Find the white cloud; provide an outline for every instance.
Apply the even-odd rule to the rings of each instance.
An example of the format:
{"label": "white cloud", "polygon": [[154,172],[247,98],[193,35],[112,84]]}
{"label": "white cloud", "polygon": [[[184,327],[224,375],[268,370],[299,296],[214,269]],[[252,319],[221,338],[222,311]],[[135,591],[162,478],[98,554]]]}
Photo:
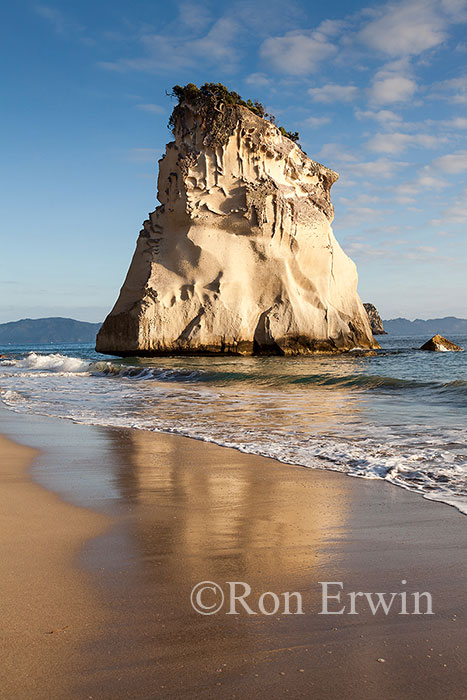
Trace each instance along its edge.
{"label": "white cloud", "polygon": [[265,40],[261,46],[260,53],[262,59],[270,63],[277,71],[293,75],[303,75],[315,71],[321,62],[336,54],[337,48],[329,42],[324,32],[306,32],[299,30],[288,32],[283,36],[271,37]]}
{"label": "white cloud", "polygon": [[434,189],[441,188],[445,188],[448,184],[440,178],[428,175],[422,175],[418,180],[418,184],[419,188]]}
{"label": "white cloud", "polygon": [[348,102],[356,98],[358,94],[358,87],[350,85],[327,84],[321,87],[308,89],[308,93],[310,94],[314,101],[327,103],[339,101]]}
{"label": "white cloud", "polygon": [[321,126],[330,122],[331,121],[330,117],[315,117],[311,116],[304,120],[303,124],[310,127],[315,128]]}
{"label": "white cloud", "polygon": [[435,159],[431,164],[433,168],[437,168],[449,174],[459,174],[467,171],[467,150],[461,150],[451,154],[447,154]]}
{"label": "white cloud", "polygon": [[451,201],[448,207],[441,212],[442,218],[440,219],[433,219],[430,223],[437,226],[441,224],[445,225],[447,223],[455,225],[465,225],[467,222],[467,188],[464,188],[458,196]]}
{"label": "white cloud", "polygon": [[380,197],[375,196],[364,193],[361,193],[355,197],[350,198],[346,197],[340,197],[339,202],[348,206],[362,205],[373,204],[380,202]]}
{"label": "white cloud", "polygon": [[467,20],[467,4],[466,0],[441,0],[441,6],[446,13],[452,17],[453,21],[461,22]]}
{"label": "white cloud", "polygon": [[382,179],[388,179],[392,178],[396,175],[400,175],[400,171],[408,166],[409,162],[391,160],[386,157],[381,157],[371,161],[359,161],[358,157],[353,153],[340,144],[335,142],[331,142],[323,145],[316,157],[322,162],[341,173],[342,185],[347,185],[349,180],[354,184],[358,184],[354,179],[360,180],[360,190],[363,187],[362,182],[367,182],[376,183]]}
{"label": "white cloud", "polygon": [[416,146],[426,148],[433,148],[437,146],[440,140],[438,138],[428,134],[408,134],[397,132],[391,133],[376,133],[367,143],[367,147],[371,150],[376,152],[396,154],[402,152],[411,146]]}
{"label": "white cloud", "polygon": [[[436,247],[423,244],[416,245],[414,242],[406,240],[396,240],[392,239],[379,241],[376,245],[371,239],[369,242],[359,237],[351,237],[344,242],[344,249],[349,255],[357,260],[369,260],[382,259],[386,261],[390,260],[397,263],[403,260],[408,261],[412,261],[417,263],[424,262],[445,264],[447,262],[452,262],[453,259],[445,256],[441,256],[439,251]],[[381,226],[377,228],[381,231]]]}
{"label": "white cloud", "polygon": [[245,83],[249,85],[260,87],[264,87],[270,85],[271,81],[265,74],[260,72],[256,72],[251,74],[245,78]]}
{"label": "white cloud", "polygon": [[351,228],[355,226],[360,226],[367,222],[374,222],[383,219],[388,219],[394,212],[384,209],[377,209],[357,204],[348,208],[347,212],[341,216],[340,214],[336,215],[336,228]]}
{"label": "white cloud", "polygon": [[194,31],[197,31],[206,27],[210,20],[210,14],[206,7],[203,7],[202,3],[197,2],[197,3],[188,1],[186,2],[182,2],[179,8],[179,16],[184,25]]}
{"label": "white cloud", "polygon": [[386,158],[380,158],[373,161],[357,163],[354,167],[354,172],[361,174],[361,175],[375,179],[388,179],[394,177],[403,168],[407,167],[409,163],[401,161],[393,161]]}
{"label": "white cloud", "polygon": [[317,28],[317,32],[321,33],[327,36],[335,36],[339,34],[346,28],[347,24],[345,20],[332,20],[328,19],[321,22]]}
{"label": "white cloud", "polygon": [[457,129],[467,129],[467,118],[462,117],[458,117],[444,122],[444,125],[450,127]]}
{"label": "white cloud", "polygon": [[436,195],[439,191],[448,187],[448,183],[441,177],[429,166],[426,166],[418,172],[416,179],[396,185],[393,190],[397,201],[402,204],[409,204],[417,201],[417,197],[425,190],[430,190],[433,195]]}
{"label": "white cloud", "polygon": [[122,58],[112,62],[100,62],[100,66],[106,69],[116,71],[138,70],[155,73],[185,69],[199,64],[214,64],[221,69],[230,70],[235,65],[238,55],[235,43],[241,31],[241,27],[236,20],[228,17],[220,17],[203,36],[194,39],[192,31],[179,34],[172,31],[164,34],[145,33],[140,36],[139,41],[143,49],[143,55],[136,58]]}
{"label": "white cloud", "polygon": [[435,97],[442,96],[452,102],[459,104],[467,104],[467,75],[445,81],[437,85],[439,91],[436,92]]}
{"label": "white cloud", "polygon": [[332,142],[323,145],[317,157],[323,159],[331,159],[339,163],[353,163],[357,161],[357,159],[355,155],[347,151],[345,147],[338,143]]}
{"label": "white cloud", "polygon": [[363,118],[373,119],[379,122],[384,124],[391,123],[398,123],[402,121],[402,117],[389,110],[383,109],[378,111],[373,111],[369,110],[365,111],[356,110],[355,114],[358,119],[365,119]]}
{"label": "white cloud", "polygon": [[379,71],[376,75],[370,90],[370,97],[371,101],[377,104],[390,104],[396,102],[406,102],[412,98],[417,88],[417,86],[414,80],[403,75],[389,74],[385,71]]}
{"label": "white cloud", "polygon": [[390,181],[395,179],[395,183],[399,182],[405,170],[411,163],[399,160],[393,160],[383,157],[369,161],[347,160],[339,159],[339,156],[323,158],[320,153],[318,160],[339,173],[339,180],[335,187],[341,188],[347,188],[356,187],[358,193],[376,191],[378,190],[385,191],[390,187],[393,192],[393,184],[389,185]]}
{"label": "white cloud", "polygon": [[235,20],[227,17],[222,17],[216,21],[206,35],[189,43],[190,51],[199,56],[207,56],[212,60],[228,63],[232,62],[236,57],[236,52],[232,45],[232,39],[237,36],[238,31],[240,28]]}
{"label": "white cloud", "polygon": [[137,104],[136,107],[140,110],[156,114],[165,114],[166,110],[160,106],[156,104]]}
{"label": "white cloud", "polygon": [[431,170],[428,165],[419,172],[419,176],[417,182],[420,189],[431,189],[435,191],[446,188],[449,184],[439,176],[435,174],[434,175],[430,174]]}
{"label": "white cloud", "polygon": [[403,0],[403,2],[389,3],[380,9],[377,17],[373,19],[361,30],[359,35],[360,39],[370,47],[393,57],[417,55],[440,44],[446,37],[447,18],[439,12],[438,3],[433,0]]}

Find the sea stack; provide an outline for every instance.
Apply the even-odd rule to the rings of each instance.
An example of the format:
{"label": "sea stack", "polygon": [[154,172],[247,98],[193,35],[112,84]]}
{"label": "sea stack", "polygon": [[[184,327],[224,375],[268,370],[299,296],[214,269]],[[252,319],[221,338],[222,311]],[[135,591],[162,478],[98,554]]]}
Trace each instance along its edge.
{"label": "sea stack", "polygon": [[387,333],[384,329],[382,320],[380,315],[378,311],[374,305],[370,303],[364,303],[363,305],[367,313],[370,323],[371,328],[373,335],[387,335]]}
{"label": "sea stack", "polygon": [[332,184],[339,178],[335,172],[309,158],[285,131],[262,117],[257,103],[245,102],[222,86],[209,84],[199,89],[192,85],[174,88],[179,101],[171,116],[174,138],[159,162],[158,193],[160,204],[144,223],[132,261],[118,299],[97,336],[96,351],[123,356],[189,353],[271,354],[292,355],[379,347],[372,335],[368,317],[358,295],[356,267],[337,243],[331,228],[334,212],[329,195]]}

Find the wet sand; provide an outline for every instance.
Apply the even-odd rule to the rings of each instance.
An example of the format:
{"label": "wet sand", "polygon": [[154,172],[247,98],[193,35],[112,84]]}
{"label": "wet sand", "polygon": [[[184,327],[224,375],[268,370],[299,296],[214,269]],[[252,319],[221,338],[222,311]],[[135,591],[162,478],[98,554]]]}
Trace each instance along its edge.
{"label": "wet sand", "polygon": [[88,577],[74,566],[75,556],[86,540],[104,531],[110,522],[109,518],[63,502],[54,494],[33,483],[28,476],[27,470],[38,451],[17,444],[0,435],[0,524],[1,528],[0,589],[1,648],[0,697],[9,699],[64,698],[69,696],[70,684],[80,683],[85,672],[81,650],[94,635],[93,630],[97,619],[104,620],[106,615],[105,607],[100,607]]}
{"label": "wet sand", "polygon": [[[10,511],[1,530],[9,558],[0,565],[3,578],[10,582],[5,644],[15,649],[9,656],[10,684],[12,698],[232,698],[407,699],[464,698],[466,684],[466,571],[467,519],[451,507],[431,502],[387,484],[283,465],[274,461],[172,435],[77,425],[68,422],[2,412],[3,432],[41,450],[31,474],[35,480],[59,492],[66,503],[24,478],[24,468],[32,453],[2,452]],[[229,581],[243,581],[251,586],[250,606],[258,611],[258,596],[265,591],[302,593],[304,615],[247,615],[227,615],[225,608],[210,617],[196,613],[189,602],[193,585],[206,580],[218,583],[227,594]],[[359,605],[359,615],[321,615],[321,581],[343,581],[344,591],[391,592],[430,591],[435,615],[400,615],[400,604],[386,616]],[[76,639],[68,632],[39,635],[69,622],[72,630],[78,624]],[[34,695],[16,686],[29,668]],[[35,508],[57,525],[51,532],[34,512]],[[18,658],[30,660],[20,676],[15,665]],[[39,574],[54,585],[36,586]],[[74,539],[64,547],[65,533],[70,537],[72,520]],[[20,538],[18,521],[28,524]],[[28,495],[30,506],[18,511]],[[33,561],[19,552],[34,552]],[[58,682],[52,693],[50,676]],[[46,599],[37,600],[37,588]],[[21,628],[12,624],[19,616]]]}

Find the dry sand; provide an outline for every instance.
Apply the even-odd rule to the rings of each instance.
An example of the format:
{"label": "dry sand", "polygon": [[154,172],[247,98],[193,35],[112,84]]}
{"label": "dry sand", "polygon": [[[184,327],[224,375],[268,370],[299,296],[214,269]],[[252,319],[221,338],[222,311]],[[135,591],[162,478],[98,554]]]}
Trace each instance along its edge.
{"label": "dry sand", "polygon": [[[122,698],[318,698],[322,700],[427,699],[466,698],[466,570],[467,520],[459,512],[389,485],[282,465],[276,462],[176,436],[74,425],[70,422],[11,415],[6,428],[9,435],[22,433],[25,444],[50,445],[32,473],[43,483],[54,484],[66,499],[95,505],[113,515],[113,526],[107,530],[102,516],[65,503],[27,480],[23,472],[33,453],[4,442],[2,477],[2,535],[8,558],[2,558],[1,571],[7,593],[4,642],[9,649],[7,698],[93,698],[118,700]],[[263,592],[300,591],[306,615],[199,615],[190,606],[191,587],[203,580],[216,581],[227,591],[227,581],[245,581],[253,588],[252,602]],[[435,616],[388,614],[373,615],[362,607],[360,615],[321,616],[321,581],[343,581],[346,591],[431,591]],[[91,492],[88,485],[91,473],[101,475]],[[66,631],[52,635],[45,633],[69,624]],[[72,556],[80,546],[79,569]]]}

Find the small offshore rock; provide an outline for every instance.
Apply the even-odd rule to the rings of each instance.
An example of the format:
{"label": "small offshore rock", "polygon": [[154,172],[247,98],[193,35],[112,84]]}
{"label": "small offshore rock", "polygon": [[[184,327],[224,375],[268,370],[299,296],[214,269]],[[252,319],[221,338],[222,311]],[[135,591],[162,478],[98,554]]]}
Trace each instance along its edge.
{"label": "small offshore rock", "polygon": [[451,341],[445,338],[439,334],[436,334],[420,348],[422,350],[436,352],[463,351],[463,348],[462,348]]}

